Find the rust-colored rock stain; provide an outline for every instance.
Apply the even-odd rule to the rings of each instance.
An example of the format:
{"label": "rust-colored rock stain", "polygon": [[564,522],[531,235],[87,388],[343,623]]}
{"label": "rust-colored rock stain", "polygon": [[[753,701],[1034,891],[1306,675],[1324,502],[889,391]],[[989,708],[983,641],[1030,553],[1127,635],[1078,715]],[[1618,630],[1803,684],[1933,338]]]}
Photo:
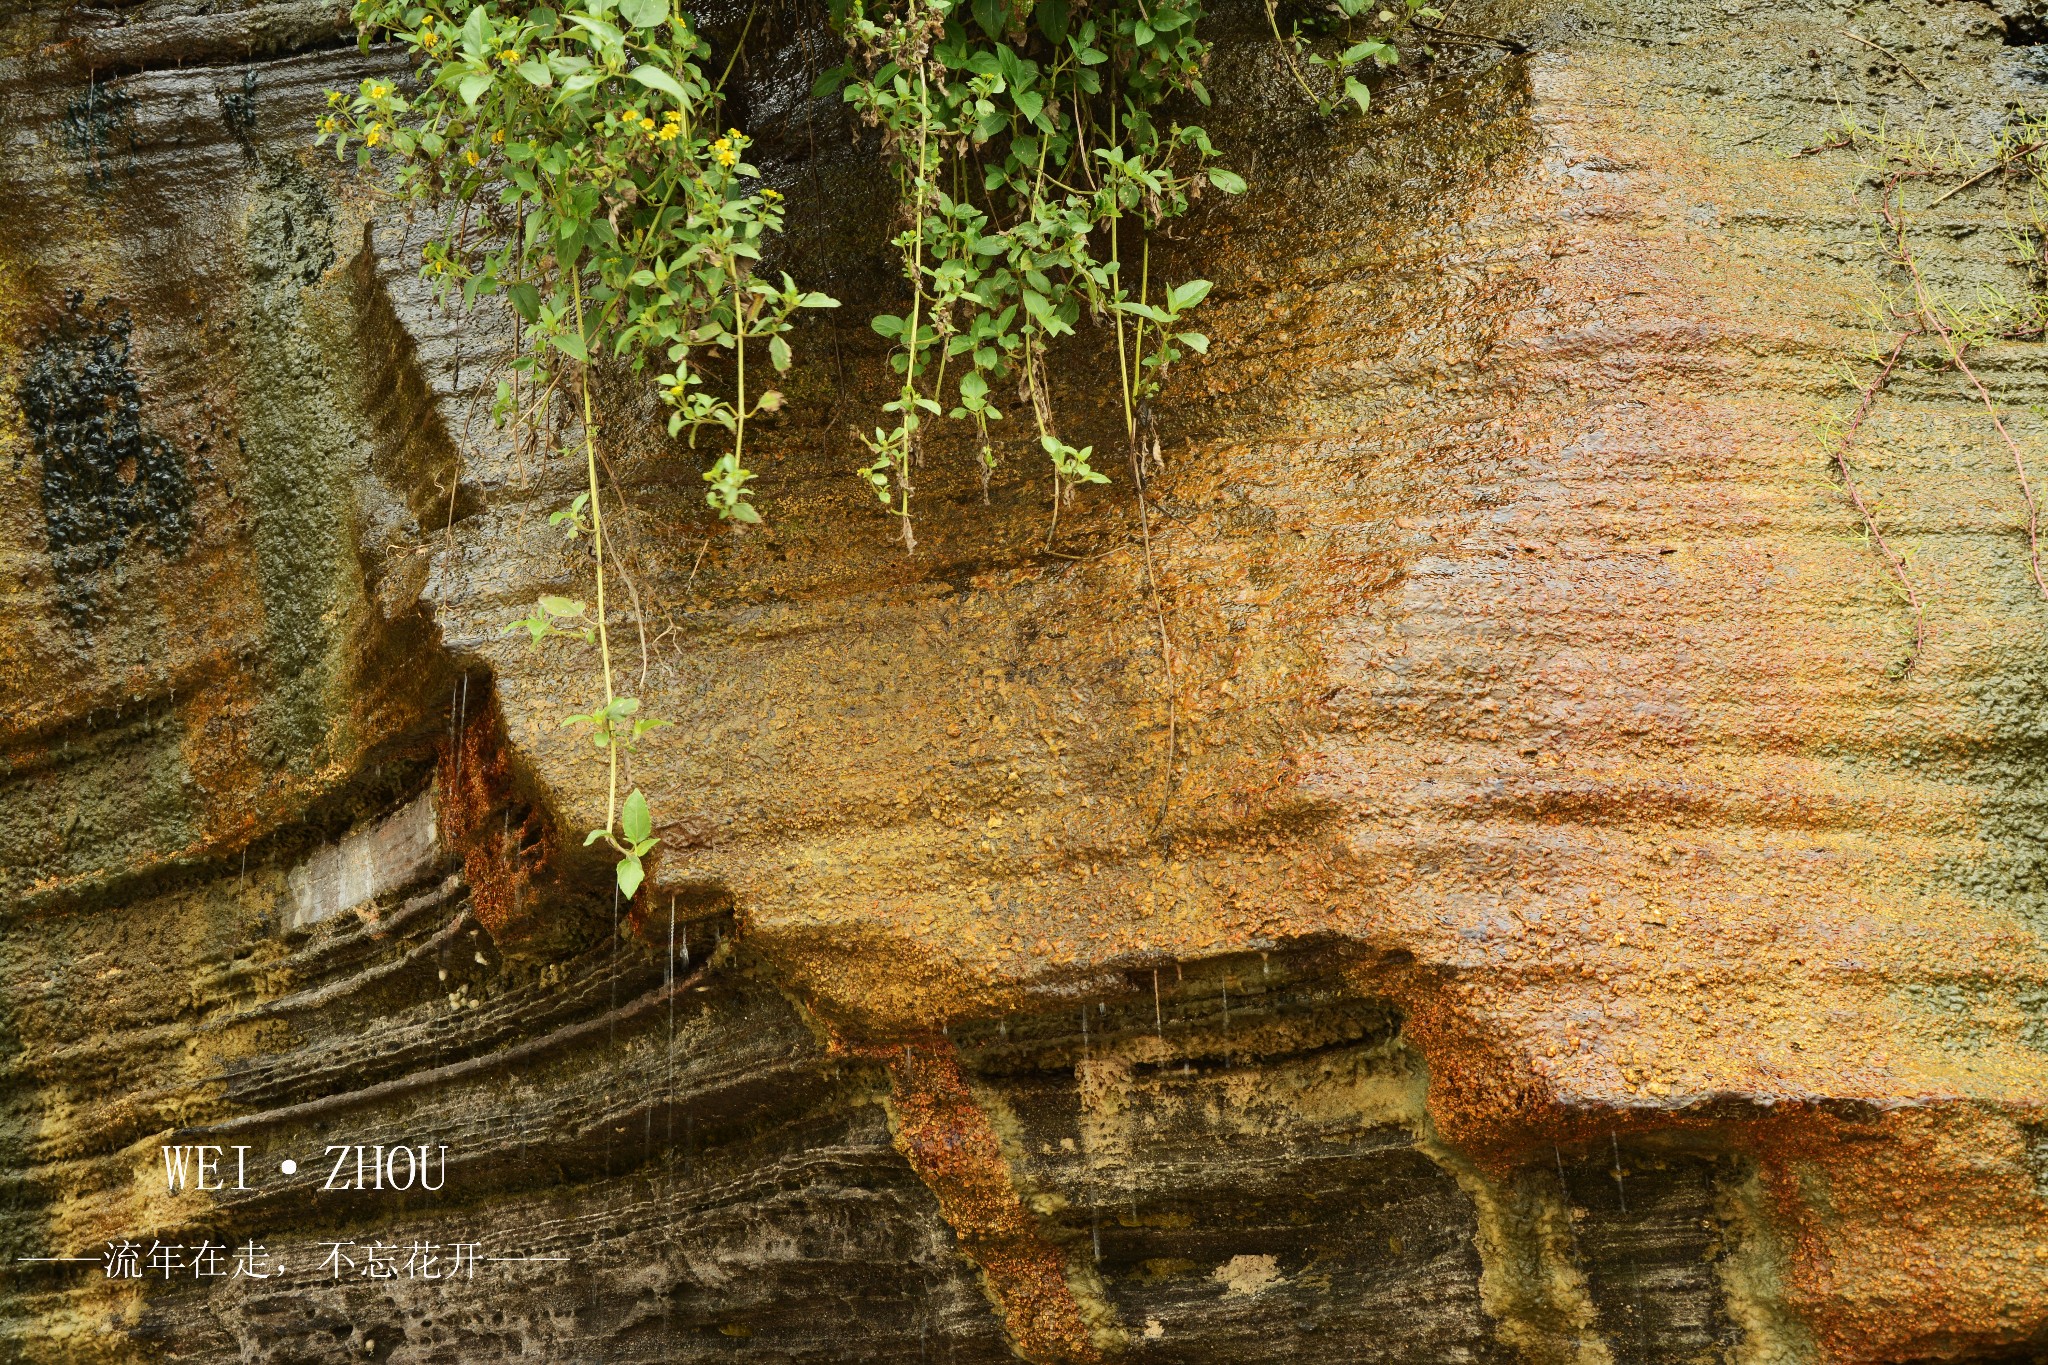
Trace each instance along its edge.
{"label": "rust-colored rock stain", "polygon": [[471,709],[466,684],[459,693],[458,711],[440,748],[436,771],[443,842],[459,855],[478,921],[494,934],[532,932],[535,926],[521,920],[531,912],[537,880],[553,873],[559,837],[542,812],[525,793],[514,771],[514,756],[505,742],[502,722],[481,679]]}
{"label": "rust-colored rock stain", "polygon": [[928,1037],[903,1047],[889,1057],[890,1098],[897,1147],[933,1192],[964,1253],[980,1268],[989,1294],[999,1308],[1009,1338],[1020,1355],[1033,1362],[1094,1362],[1104,1358],[1089,1334],[1069,1284],[1063,1254],[1049,1242],[1020,1197],[986,1112],[976,1103],[949,1043]]}

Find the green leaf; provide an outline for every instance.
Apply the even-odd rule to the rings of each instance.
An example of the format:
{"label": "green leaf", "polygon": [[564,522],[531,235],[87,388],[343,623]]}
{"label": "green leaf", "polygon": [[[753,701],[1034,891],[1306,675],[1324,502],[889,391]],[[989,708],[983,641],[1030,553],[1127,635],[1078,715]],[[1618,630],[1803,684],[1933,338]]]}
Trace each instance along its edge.
{"label": "green leaf", "polygon": [[636,787],[624,801],[621,813],[621,828],[628,842],[637,845],[651,836],[652,827],[650,806],[642,791]]}
{"label": "green leaf", "polygon": [[1149,24],[1141,20],[1134,24],[1133,38],[1136,45],[1144,46],[1152,42],[1155,35],[1154,31]]}
{"label": "green leaf", "polygon": [[628,74],[630,78],[649,88],[668,95],[684,107],[688,107],[690,101],[682,86],[667,72],[655,65],[644,63],[633,68]]}
{"label": "green leaf", "polygon": [[1161,309],[1147,305],[1128,301],[1114,304],[1115,310],[1124,314],[1138,316],[1163,325],[1171,323],[1172,317]]}
{"label": "green leaf", "polygon": [[792,358],[790,347],[781,336],[772,337],[769,344],[770,359],[778,372],[785,371],[789,368]]}
{"label": "green leaf", "polygon": [[630,900],[644,880],[644,870],[640,857],[629,854],[622,858],[617,867],[617,884],[622,895]]}
{"label": "green leaf", "polygon": [[538,288],[532,284],[523,282],[509,286],[506,292],[508,301],[524,322],[531,323],[536,319],[539,313],[541,298]]}
{"label": "green leaf", "polygon": [[996,45],[996,54],[1004,80],[1013,94],[1029,87],[1035,80],[1037,73],[1036,64],[1024,59],[1005,43]]}
{"label": "green leaf", "polygon": [[553,616],[580,616],[586,609],[586,602],[557,596],[545,595],[539,599],[543,609]]}
{"label": "green leaf", "polygon": [[1170,298],[1173,311],[1179,313],[1197,305],[1208,295],[1212,287],[1212,282],[1205,279],[1195,279],[1171,289]]}
{"label": "green leaf", "polygon": [[669,0],[619,0],[619,12],[626,22],[637,28],[652,28],[667,21],[670,16]]}
{"label": "green leaf", "polygon": [[486,71],[465,76],[459,83],[458,90],[461,98],[468,107],[474,108],[483,94],[490,89],[494,78]]}
{"label": "green leaf", "polygon": [[1069,0],[1040,0],[1035,9],[1036,24],[1042,34],[1055,45],[1062,44],[1066,41],[1071,19],[1071,8]]}
{"label": "green leaf", "polygon": [[810,93],[813,98],[826,97],[839,90],[852,78],[853,72],[851,62],[830,68],[817,77],[811,87]]}
{"label": "green leaf", "polygon": [[528,59],[519,63],[514,69],[532,85],[542,88],[552,87],[553,76],[546,64],[535,59]]}
{"label": "green leaf", "polygon": [[607,831],[600,829],[594,829],[588,832],[583,846],[587,847],[606,836]]}
{"label": "green leaf", "polygon": [[977,23],[990,39],[999,39],[1008,22],[1009,10],[1007,0],[973,0],[972,13]]}
{"label": "green leaf", "polygon": [[1370,104],[1370,90],[1355,77],[1347,76],[1345,82],[1345,93],[1357,103],[1361,113],[1368,112]]}
{"label": "green leaf", "polygon": [[1200,354],[1206,354],[1209,346],[1209,340],[1205,334],[1190,332],[1176,334],[1175,340]]}
{"label": "green leaf", "polygon": [[[624,39],[623,34],[614,26],[602,20],[571,13],[568,18],[571,23],[591,34],[591,46],[614,47],[622,46]],[[597,73],[598,78],[602,80],[602,73]]]}
{"label": "green leaf", "polygon": [[552,337],[551,342],[558,349],[580,362],[588,362],[588,352],[582,337],[571,333],[562,333]]}
{"label": "green leaf", "polygon": [[1232,171],[1219,167],[1212,167],[1207,170],[1207,177],[1214,187],[1227,194],[1241,194],[1247,191],[1247,184],[1243,177]]}

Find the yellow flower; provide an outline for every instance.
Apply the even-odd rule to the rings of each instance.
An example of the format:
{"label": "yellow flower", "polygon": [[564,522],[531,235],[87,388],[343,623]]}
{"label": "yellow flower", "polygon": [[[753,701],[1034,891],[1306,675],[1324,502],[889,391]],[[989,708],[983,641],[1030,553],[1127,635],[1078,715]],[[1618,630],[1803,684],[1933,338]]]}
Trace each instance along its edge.
{"label": "yellow flower", "polygon": [[679,134],[679,125],[670,124],[661,128],[656,135],[659,139],[665,142],[673,142]]}
{"label": "yellow flower", "polygon": [[501,128],[493,130],[491,140],[494,145],[501,145],[504,141],[504,130]]}
{"label": "yellow flower", "polygon": [[467,164],[473,167],[478,166],[480,159],[478,153],[473,149],[465,149],[463,155]]}
{"label": "yellow flower", "polygon": [[377,146],[383,139],[383,129],[381,123],[373,123],[366,132],[365,136],[366,146]]}
{"label": "yellow flower", "polygon": [[716,153],[716,159],[721,166],[730,167],[737,163],[738,156],[736,152],[729,147],[720,147]]}
{"label": "yellow flower", "polygon": [[679,110],[673,109],[669,109],[664,116],[666,121],[679,124],[681,120],[681,114]]}
{"label": "yellow flower", "polygon": [[338,91],[329,91],[327,95],[327,102],[330,108],[340,105],[343,99],[342,93]]}
{"label": "yellow flower", "polygon": [[650,117],[643,116],[639,121],[639,125],[644,131],[653,132],[657,126],[654,120]]}
{"label": "yellow flower", "polygon": [[761,194],[764,199],[770,202],[780,201],[783,197],[778,191],[771,187],[765,187],[761,190]]}

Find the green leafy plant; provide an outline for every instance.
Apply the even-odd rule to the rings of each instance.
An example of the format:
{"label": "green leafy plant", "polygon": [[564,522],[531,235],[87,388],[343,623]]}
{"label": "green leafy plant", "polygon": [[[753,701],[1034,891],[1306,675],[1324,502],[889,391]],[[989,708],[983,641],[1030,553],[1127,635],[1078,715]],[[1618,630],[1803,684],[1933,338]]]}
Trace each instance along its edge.
{"label": "green leafy plant", "polygon": [[1161,105],[1178,94],[1209,102],[1201,74],[1209,49],[1196,35],[1200,0],[1113,4],[1084,13],[1065,0],[911,0],[871,13],[863,0],[840,0],[832,13],[852,52],[848,63],[820,79],[819,90],[837,89],[866,122],[880,128],[908,225],[894,239],[910,294],[908,312],[874,317],[873,330],[897,344],[890,363],[902,382],[866,444],[873,459],[861,472],[911,547],[913,476],[928,423],[941,417],[972,423],[984,476],[996,461],[989,428],[1006,419],[995,395],[1013,380],[1053,472],[1052,536],[1061,506],[1079,485],[1108,482],[1090,446],[1075,447],[1059,431],[1046,377],[1048,351],[1089,316],[1114,318],[1127,431],[1135,442],[1138,407],[1156,395],[1171,364],[1207,341],[1197,333],[1145,329],[1159,315],[1178,321],[1209,290],[1206,281],[1184,285],[1174,311],[1160,310],[1127,285],[1119,228],[1128,219],[1141,235],[1184,213],[1205,187],[1242,193],[1245,182],[1222,166],[1204,129],[1161,118]]}
{"label": "green leafy plant", "polygon": [[[1274,38],[1279,43],[1296,84],[1326,118],[1349,100],[1363,113],[1370,109],[1371,91],[1361,76],[1366,71],[1394,66],[1400,58],[1397,46],[1383,34],[1399,21],[1441,20],[1442,12],[1419,0],[1330,0],[1327,14],[1312,21],[1294,23],[1284,37],[1279,26],[1279,0],[1265,0],[1265,9]],[[1381,26],[1382,34],[1357,33],[1360,26],[1375,23]],[[1324,39],[1329,51],[1317,51],[1316,40]]]}
{"label": "green leafy plant", "polygon": [[[647,798],[636,786],[620,800],[622,755],[662,724],[616,688],[606,601],[610,557],[591,371],[605,365],[645,375],[668,412],[668,434],[694,447],[708,438],[705,504],[723,521],[757,523],[746,444],[748,424],[783,407],[774,379],[794,363],[790,339],[799,314],[837,301],[760,272],[764,243],[784,225],[783,199],[745,159],[750,139],[721,120],[723,77],[709,75],[710,45],[670,0],[355,0],[361,40],[399,45],[411,58],[407,77],[330,93],[317,140],[364,169],[379,168],[394,195],[445,211],[445,229],[422,249],[421,272],[442,299],[509,308],[516,342],[492,415],[521,433],[573,429],[585,489],[549,519],[594,574],[594,601],[543,594],[530,616],[505,626],[535,646],[596,647],[601,690],[591,709],[562,723],[585,728],[607,772],[606,822],[586,839],[614,850],[621,893],[634,894],[657,842]],[[1112,329],[1126,440],[1153,582],[1142,473],[1153,408],[1176,364],[1209,348],[1189,319],[1212,289],[1205,279],[1152,287],[1149,237],[1206,192],[1245,193],[1202,129],[1167,113],[1208,104],[1201,0],[1114,0],[1088,9],[1064,0],[865,0],[831,0],[849,58],[819,80],[880,131],[905,223],[893,240],[907,287],[907,308],[872,319],[901,381],[869,438],[864,477],[913,549],[912,491],[930,423],[949,420],[971,427],[985,493],[1012,391],[1051,470],[1050,545],[1076,488],[1110,482],[1095,446],[1070,443],[1056,419],[1047,368],[1052,348],[1088,322]]]}
{"label": "green leafy plant", "polygon": [[[607,552],[590,369],[599,363],[621,363],[637,374],[665,361],[655,389],[671,410],[670,435],[724,432],[725,446],[706,471],[707,503],[722,519],[755,522],[743,460],[746,422],[781,407],[779,391],[747,384],[747,348],[760,345],[777,374],[793,361],[787,336],[800,309],[836,307],[834,299],[756,277],[764,237],[782,228],[783,199],[744,158],[749,142],[739,129],[720,129],[721,85],[703,67],[711,47],[667,0],[562,0],[555,4],[506,4],[493,0],[358,0],[353,11],[365,48],[378,39],[402,45],[413,59],[411,81],[364,80],[353,93],[332,91],[316,139],[365,168],[386,165],[396,195],[446,207],[447,230],[423,251],[422,275],[466,305],[500,297],[517,318],[519,345],[493,411],[500,421],[542,423],[566,385],[576,397],[586,491],[550,521],[588,549],[595,579],[595,603],[543,596],[534,615],[505,628],[527,631],[536,648],[553,636],[597,644],[602,704],[564,723],[586,724],[607,768],[606,824],[590,834],[617,852],[619,889],[631,896],[654,844],[646,800],[636,788],[620,812],[620,753],[662,722],[634,717],[640,702],[616,694],[606,603]],[[719,358],[731,362],[730,386],[715,381],[704,365]]]}

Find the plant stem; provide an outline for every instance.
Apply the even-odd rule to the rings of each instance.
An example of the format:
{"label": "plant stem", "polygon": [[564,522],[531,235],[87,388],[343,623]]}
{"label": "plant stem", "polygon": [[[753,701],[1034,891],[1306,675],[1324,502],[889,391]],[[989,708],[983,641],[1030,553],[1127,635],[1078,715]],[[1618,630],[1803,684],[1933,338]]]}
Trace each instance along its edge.
{"label": "plant stem", "polygon": [[1277,24],[1277,0],[1266,0],[1265,9],[1273,35],[1283,54],[1292,75],[1306,96],[1320,108],[1323,101],[1307,83],[1296,61],[1294,46],[1280,34]]}
{"label": "plant stem", "polygon": [[[1136,439],[1136,430],[1130,367],[1126,354],[1123,312],[1118,307],[1115,311],[1117,345],[1122,399],[1128,440],[1134,443]],[[1110,216],[1110,260],[1118,267],[1116,278],[1116,295],[1124,295],[1118,240],[1119,207],[1112,188],[1112,212]]]}
{"label": "plant stem", "polygon": [[898,474],[900,502],[901,536],[907,552],[916,549],[910,514],[910,469],[912,444],[919,421],[916,382],[923,295],[922,262],[922,232],[927,182],[929,117],[930,109],[925,65],[921,58],[919,68],[920,119],[917,168],[913,184],[913,240],[909,274],[913,288],[913,305],[910,317],[904,388],[901,396],[905,406],[902,418],[904,435]]}
{"label": "plant stem", "polygon": [[[613,675],[607,629],[600,488],[594,434],[594,417],[589,380],[589,362],[585,359],[579,371],[586,464],[596,582],[596,625],[601,656],[607,727],[614,695]],[[606,745],[608,772],[606,833],[609,840],[616,822],[618,774],[618,747],[616,734],[611,734]],[[575,304],[578,338],[586,357],[589,353],[580,272],[571,266],[572,292]]]}
{"label": "plant stem", "polygon": [[[1938,303],[1932,298],[1906,240],[1903,209],[1894,209],[1881,193],[1879,209],[1895,236],[1895,258],[1908,271],[1915,293],[1917,311],[1926,324],[1940,336],[1953,363],[1972,384],[2012,457],[2027,513],[2027,536],[2029,547],[2029,564],[2034,582],[2044,598],[2048,598],[2048,577],[2044,577],[2041,561],[2039,533],[2039,505],[2033,492],[2021,450],[2007,429],[1986,387],[1969,367],[1948,325],[1940,317]],[[1896,192],[1896,180],[1891,189]]]}
{"label": "plant stem", "polygon": [[1901,671],[1901,676],[1912,668],[1923,652],[1926,638],[1923,605],[1902,557],[1894,552],[1879,531],[1874,516],[1857,487],[1850,470],[1847,457],[1861,428],[1890,377],[1908,340],[1917,333],[1902,332],[1877,375],[1867,387],[1845,430],[1835,453],[1835,460],[1850,498],[1862,517],[1873,546],[1904,591],[1912,614],[1914,637],[1912,649]]}
{"label": "plant stem", "polygon": [[723,87],[744,48],[745,42],[750,33],[752,24],[758,11],[759,4],[756,0],[750,7],[742,32],[728,60],[715,85],[714,89],[722,94]]}
{"label": "plant stem", "polygon": [[736,256],[728,258],[733,277],[735,358],[736,362],[736,392],[733,461],[735,479],[739,476],[743,452],[744,426],[747,412],[744,356],[746,335],[746,320],[742,311],[743,304],[737,260]]}
{"label": "plant stem", "polygon": [[1163,824],[1169,810],[1174,778],[1173,768],[1177,749],[1177,684],[1172,647],[1156,579],[1149,533],[1149,507],[1143,470],[1143,458],[1134,434],[1129,446],[1134,494],[1139,510],[1147,592],[1154,612],[1166,687],[1169,727],[1167,750],[1162,779],[1161,800],[1152,828],[1155,833]]}
{"label": "plant stem", "polygon": [[[1149,531],[1149,508],[1136,417],[1134,390],[1125,351],[1122,312],[1117,312],[1117,337],[1129,460],[1134,494],[1140,516],[1141,539],[1147,594],[1154,613],[1166,689],[1169,725],[1167,750],[1162,777],[1162,795],[1152,828],[1155,833],[1163,824],[1169,809],[1177,744],[1177,691],[1171,643],[1156,580]],[[1118,294],[1124,293],[1118,242],[1120,202],[1111,183],[1112,209],[1110,217],[1111,259],[1118,263]],[[1141,272],[1141,306],[1149,283],[1149,235],[1144,239]],[[1135,353],[1141,383],[1143,375],[1142,338],[1145,318],[1139,314]],[[1111,138],[1115,139],[1115,107],[1112,103]]]}
{"label": "plant stem", "polygon": [[[1149,305],[1149,234],[1145,234],[1141,247],[1141,285],[1139,302],[1141,307]],[[1144,383],[1143,338],[1147,320],[1141,312],[1136,325],[1133,348],[1133,354],[1138,366],[1138,382],[1141,387]]]}
{"label": "plant stem", "polygon": [[1993,174],[2005,169],[2014,161],[2021,157],[2042,149],[2045,144],[2036,139],[1997,159],[1967,180],[1949,189],[1931,201],[1927,206],[1931,209],[1958,193],[1971,187]]}

